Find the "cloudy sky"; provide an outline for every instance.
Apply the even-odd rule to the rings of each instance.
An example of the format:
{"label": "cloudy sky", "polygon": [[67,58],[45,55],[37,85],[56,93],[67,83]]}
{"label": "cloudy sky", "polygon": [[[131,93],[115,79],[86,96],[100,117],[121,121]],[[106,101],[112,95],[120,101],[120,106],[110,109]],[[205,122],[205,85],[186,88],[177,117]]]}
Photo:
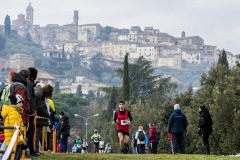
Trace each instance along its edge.
{"label": "cloudy sky", "polygon": [[[145,26],[151,26],[176,37],[180,37],[182,31],[186,31],[186,36],[192,36],[197,35],[201,37],[205,40],[205,44],[217,46],[220,49],[224,49],[235,54],[240,54],[240,46],[238,41],[240,37],[240,0],[30,0],[32,6],[34,9],[34,24],[38,24],[44,26],[47,24],[57,24],[61,25],[71,23],[73,22],[73,10],[79,10],[79,24],[95,23],[99,23],[103,26],[111,26],[119,28],[129,28],[137,25],[144,29]],[[4,24],[4,18],[8,13],[10,16],[11,20],[16,20],[19,13],[26,14],[26,7],[28,6],[29,0],[4,0],[0,0],[0,24]]]}

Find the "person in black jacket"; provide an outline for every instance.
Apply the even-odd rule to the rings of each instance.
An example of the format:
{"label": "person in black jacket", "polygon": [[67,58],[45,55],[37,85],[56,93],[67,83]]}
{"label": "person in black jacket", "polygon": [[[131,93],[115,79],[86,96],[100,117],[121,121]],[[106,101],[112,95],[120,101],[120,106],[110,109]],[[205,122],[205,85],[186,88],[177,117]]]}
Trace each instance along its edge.
{"label": "person in black jacket", "polygon": [[63,111],[62,110],[59,114],[60,118],[60,129],[59,133],[60,139],[60,151],[61,153],[65,153],[67,152],[68,138],[70,135],[70,127],[68,117],[65,116]]}
{"label": "person in black jacket", "polygon": [[199,122],[199,133],[202,138],[203,143],[205,147],[207,155],[208,154],[210,154],[209,137],[213,130],[212,127],[212,119],[210,114],[208,110],[205,106],[206,105],[201,105],[199,108],[200,117]]}
{"label": "person in black jacket", "polygon": [[179,104],[175,104],[174,107],[174,111],[171,115],[168,122],[168,133],[171,134],[172,134],[173,152],[175,154],[180,152],[180,153],[184,154],[185,152],[185,144],[186,134],[188,123],[187,119],[184,113],[182,113],[181,109]]}

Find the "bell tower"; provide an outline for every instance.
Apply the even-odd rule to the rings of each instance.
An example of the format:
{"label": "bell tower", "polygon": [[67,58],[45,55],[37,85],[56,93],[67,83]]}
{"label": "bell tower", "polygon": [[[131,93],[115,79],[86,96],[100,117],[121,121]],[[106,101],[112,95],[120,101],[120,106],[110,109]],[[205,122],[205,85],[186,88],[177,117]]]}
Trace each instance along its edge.
{"label": "bell tower", "polygon": [[30,1],[29,4],[27,8],[26,9],[26,25],[29,27],[33,25],[33,11],[34,13],[33,6],[32,8]]}

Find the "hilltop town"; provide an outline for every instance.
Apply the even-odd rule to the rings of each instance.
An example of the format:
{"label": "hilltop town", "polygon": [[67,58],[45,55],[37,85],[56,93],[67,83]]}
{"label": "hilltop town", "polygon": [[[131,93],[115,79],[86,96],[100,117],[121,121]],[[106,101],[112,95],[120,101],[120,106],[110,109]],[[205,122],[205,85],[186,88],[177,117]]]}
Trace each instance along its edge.
{"label": "hilltop town", "polygon": [[[167,33],[163,33],[159,29],[149,26],[142,29],[140,26],[132,26],[128,29],[121,29],[108,26],[102,26],[98,23],[90,24],[80,24],[78,10],[73,11],[73,23],[61,26],[57,24],[48,24],[45,26],[34,24],[34,9],[30,2],[26,9],[26,15],[20,13],[11,23],[11,27],[19,36],[24,37],[29,34],[33,42],[42,46],[42,58],[46,58],[54,60],[59,64],[68,68],[69,72],[60,75],[46,72],[46,70],[42,70],[39,75],[38,80],[44,83],[48,83],[54,86],[57,80],[61,82],[60,92],[65,93],[76,93],[76,86],[81,84],[83,92],[87,94],[90,90],[96,92],[97,88],[101,86],[108,86],[108,84],[100,83],[83,75],[75,74],[76,67],[79,66],[73,60],[79,57],[88,65],[90,58],[95,56],[101,53],[101,62],[105,63],[114,70],[115,69],[122,65],[123,60],[126,53],[129,53],[129,62],[132,63],[141,56],[150,61],[154,68],[168,67],[180,70],[184,68],[183,63],[191,64],[195,66],[202,65],[210,66],[217,63],[222,46],[213,46],[210,44],[205,44],[204,39],[197,35],[188,35],[185,32],[179,33],[180,37],[174,37]],[[20,53],[15,53],[0,59],[1,68],[10,68],[18,71],[22,69],[36,65],[35,59],[32,54]],[[229,66],[233,66],[238,59],[238,57],[230,52],[226,52]],[[172,77],[172,81],[179,83],[176,77]],[[0,26],[0,30],[4,31],[4,25]],[[172,75],[164,75],[166,78]],[[69,74],[71,78],[66,78]]]}

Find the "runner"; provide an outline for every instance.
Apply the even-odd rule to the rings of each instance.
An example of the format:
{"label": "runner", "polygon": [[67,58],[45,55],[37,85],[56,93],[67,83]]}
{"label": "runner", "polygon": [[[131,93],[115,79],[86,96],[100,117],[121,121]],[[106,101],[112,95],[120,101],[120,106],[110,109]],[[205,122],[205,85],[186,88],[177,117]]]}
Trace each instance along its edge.
{"label": "runner", "polygon": [[116,111],[114,115],[114,121],[113,119],[112,124],[116,124],[117,134],[118,132],[119,143],[121,151],[121,153],[123,153],[127,154],[129,150],[129,139],[130,141],[129,134],[129,127],[132,120],[132,117],[129,110],[125,109],[125,105],[124,101],[120,101],[119,104],[119,110]]}
{"label": "runner", "polygon": [[101,137],[100,134],[99,135],[97,128],[96,130],[95,128],[94,133],[91,138],[92,139],[94,140],[94,153],[98,153],[99,151],[99,142]]}

